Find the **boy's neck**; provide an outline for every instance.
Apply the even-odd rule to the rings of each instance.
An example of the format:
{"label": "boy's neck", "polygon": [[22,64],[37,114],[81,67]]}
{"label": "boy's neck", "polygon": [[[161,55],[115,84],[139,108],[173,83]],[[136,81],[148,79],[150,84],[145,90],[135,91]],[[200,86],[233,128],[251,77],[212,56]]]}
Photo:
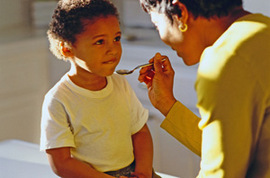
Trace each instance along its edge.
{"label": "boy's neck", "polygon": [[106,87],[107,83],[107,81],[106,77],[100,76],[90,73],[89,72],[84,70],[79,72],[78,70],[71,67],[70,71],[68,72],[68,76],[73,83],[83,88],[93,91],[97,91],[101,90]]}

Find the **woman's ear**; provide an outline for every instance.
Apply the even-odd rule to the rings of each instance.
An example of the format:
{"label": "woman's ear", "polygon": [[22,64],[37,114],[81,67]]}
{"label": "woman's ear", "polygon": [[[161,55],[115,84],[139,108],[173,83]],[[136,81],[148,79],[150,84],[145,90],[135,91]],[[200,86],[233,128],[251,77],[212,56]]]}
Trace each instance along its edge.
{"label": "woman's ear", "polygon": [[69,58],[74,56],[73,52],[71,48],[66,46],[64,42],[60,42],[60,46],[61,54],[64,56]]}
{"label": "woman's ear", "polygon": [[180,2],[178,1],[180,0],[173,0],[172,3],[173,5],[179,7],[177,8],[181,10],[181,16],[180,16],[177,14],[173,17],[177,19],[175,20],[181,21],[181,23],[186,24],[188,20],[189,16],[188,10],[185,4],[184,4]]}

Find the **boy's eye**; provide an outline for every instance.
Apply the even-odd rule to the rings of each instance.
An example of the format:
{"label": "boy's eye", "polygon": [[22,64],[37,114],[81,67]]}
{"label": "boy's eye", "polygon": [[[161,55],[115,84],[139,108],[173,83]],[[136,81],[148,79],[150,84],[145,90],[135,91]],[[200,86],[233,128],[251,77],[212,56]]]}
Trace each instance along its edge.
{"label": "boy's eye", "polygon": [[121,40],[121,36],[117,36],[114,40],[115,41],[120,41]]}
{"label": "boy's eye", "polygon": [[98,40],[98,41],[94,43],[98,45],[99,45],[104,43],[104,40]]}

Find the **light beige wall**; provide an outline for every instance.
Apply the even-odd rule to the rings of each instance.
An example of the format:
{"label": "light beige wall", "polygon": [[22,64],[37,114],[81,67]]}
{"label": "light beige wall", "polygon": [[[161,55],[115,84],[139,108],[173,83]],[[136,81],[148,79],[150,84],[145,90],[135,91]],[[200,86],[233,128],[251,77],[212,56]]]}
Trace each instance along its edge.
{"label": "light beige wall", "polygon": [[27,26],[29,26],[31,23],[31,1],[33,0],[0,0],[0,32],[1,32],[12,29],[21,28]]}
{"label": "light beige wall", "polygon": [[48,88],[48,62],[47,58],[48,52],[47,42],[45,38],[30,38],[28,39],[4,44],[0,45],[0,82],[1,86],[0,89],[0,140],[9,139],[19,139],[37,143],[39,142],[40,122],[40,118],[41,106],[44,94]]}
{"label": "light beige wall", "polygon": [[48,76],[48,47],[47,39],[44,37],[35,38],[34,28],[32,29],[32,0],[0,0],[0,140],[11,139],[18,139],[38,143],[39,141],[41,105],[43,100],[43,96],[48,89],[48,85],[49,81]]}
{"label": "light beige wall", "polygon": [[265,15],[270,17],[270,1],[268,0],[243,0],[243,4],[245,9],[254,13],[263,13]]}

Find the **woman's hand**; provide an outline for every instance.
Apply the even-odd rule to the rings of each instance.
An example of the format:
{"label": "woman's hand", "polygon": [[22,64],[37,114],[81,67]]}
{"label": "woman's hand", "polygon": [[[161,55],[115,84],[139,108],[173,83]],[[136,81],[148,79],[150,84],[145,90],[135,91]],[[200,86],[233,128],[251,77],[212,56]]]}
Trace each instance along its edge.
{"label": "woman's hand", "polygon": [[[154,64],[154,71],[152,66],[146,67],[141,69],[140,71],[140,75],[138,79],[141,83],[142,82],[146,83],[148,90],[148,94],[151,102],[153,106],[159,110],[164,116],[166,116],[173,105],[176,101],[176,100],[173,94],[173,93],[174,71],[167,56],[163,56],[159,53],[157,53],[149,62]],[[166,60],[162,62],[162,61],[165,57],[167,59]]]}

